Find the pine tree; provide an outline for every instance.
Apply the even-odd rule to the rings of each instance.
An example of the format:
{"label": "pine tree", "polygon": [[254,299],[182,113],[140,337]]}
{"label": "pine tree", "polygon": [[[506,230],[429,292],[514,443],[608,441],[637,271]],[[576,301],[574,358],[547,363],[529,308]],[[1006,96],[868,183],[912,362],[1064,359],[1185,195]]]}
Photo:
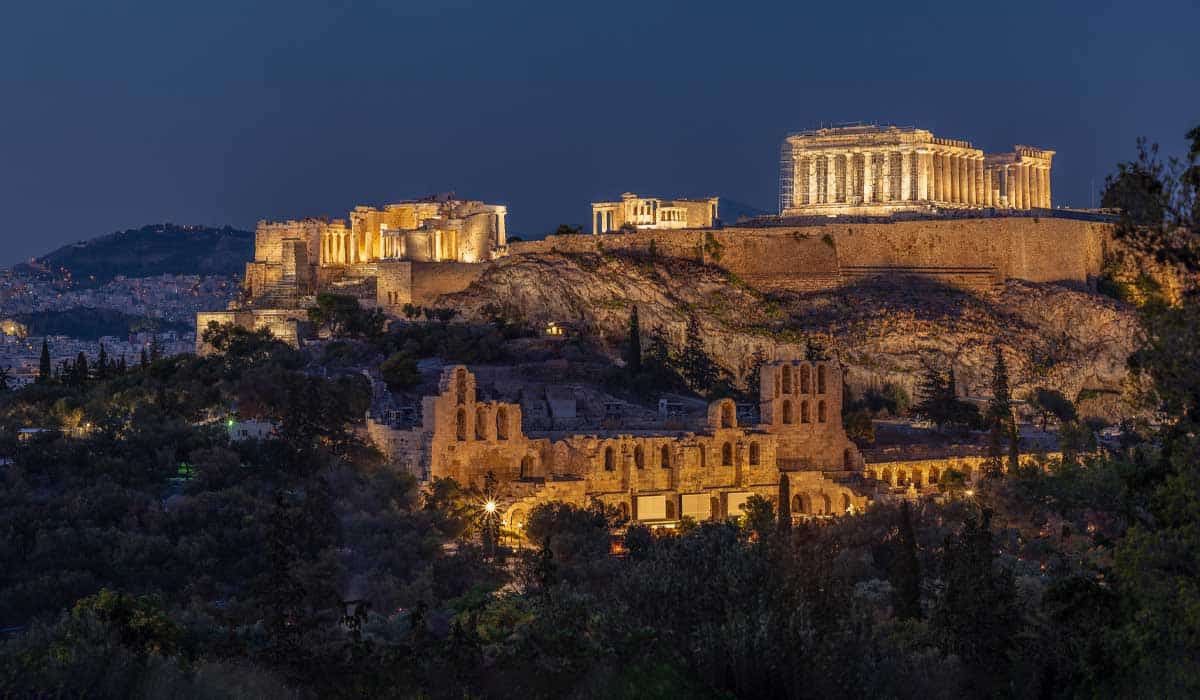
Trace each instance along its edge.
{"label": "pine tree", "polygon": [[665,332],[661,326],[656,326],[650,333],[647,357],[656,371],[669,370],[671,365],[671,359],[670,346],[666,336]]}
{"label": "pine tree", "polygon": [[636,375],[641,373],[642,369],[642,353],[640,331],[640,326],[637,306],[635,305],[632,310],[629,322],[628,356],[626,365],[630,375]]}
{"label": "pine tree", "polygon": [[1018,451],[1016,427],[1011,408],[1011,391],[1009,385],[1007,366],[999,345],[994,347],[995,355],[992,378],[992,398],[989,403],[987,416],[990,432],[988,455],[988,469],[991,476],[1001,475],[1005,466],[1005,452],[1007,451],[1008,468],[1012,470],[1019,457]]}
{"label": "pine tree", "polygon": [[74,367],[74,378],[73,383],[78,386],[83,386],[89,381],[89,369],[87,357],[81,350],[77,356]]}
{"label": "pine tree", "polygon": [[708,391],[716,381],[718,376],[717,367],[704,349],[702,332],[698,319],[693,315],[688,322],[684,348],[680,358],[680,367],[682,375],[692,391],[701,392]]}
{"label": "pine tree", "polygon": [[102,380],[106,379],[110,372],[110,368],[105,347],[101,342],[99,350],[95,373],[97,379]]}
{"label": "pine tree", "polygon": [[948,380],[945,375],[931,365],[926,364],[925,373],[917,390],[919,401],[914,410],[936,424],[939,430],[943,427],[949,417],[945,401],[952,390],[951,385],[952,379]]}
{"label": "pine tree", "polygon": [[47,341],[43,339],[37,379],[38,383],[46,383],[50,381],[52,377],[52,366],[50,354]]}
{"label": "pine tree", "polygon": [[917,619],[921,618],[920,595],[920,574],[915,535],[909,503],[904,501],[901,506],[897,543],[898,551],[892,565],[891,578],[895,593],[895,607],[897,619]]}

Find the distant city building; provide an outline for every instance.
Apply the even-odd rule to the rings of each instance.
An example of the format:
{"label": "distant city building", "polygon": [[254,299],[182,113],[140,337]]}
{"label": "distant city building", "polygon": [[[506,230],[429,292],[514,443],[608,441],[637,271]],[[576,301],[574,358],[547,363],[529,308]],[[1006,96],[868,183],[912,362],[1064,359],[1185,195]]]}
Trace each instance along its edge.
{"label": "distant city building", "polygon": [[605,233],[623,228],[656,229],[711,228],[718,219],[718,197],[699,199],[666,199],[642,197],[630,192],[621,194],[621,200],[614,202],[592,202],[592,234]]}
{"label": "distant city building", "polygon": [[897,211],[942,208],[986,208],[1030,209],[1051,207],[1050,172],[1054,151],[1018,145],[1010,154],[986,154],[966,141],[935,137],[929,130],[891,126],[862,125],[812,130],[788,135],[782,144],[780,162],[780,215],[785,216],[808,215],[886,215]]}

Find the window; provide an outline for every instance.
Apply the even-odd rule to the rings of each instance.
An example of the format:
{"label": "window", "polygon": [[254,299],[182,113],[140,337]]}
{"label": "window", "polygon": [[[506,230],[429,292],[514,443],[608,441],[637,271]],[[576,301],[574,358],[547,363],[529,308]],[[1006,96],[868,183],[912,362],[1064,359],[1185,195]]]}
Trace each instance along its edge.
{"label": "window", "polygon": [[823,394],[826,393],[826,368],[823,364],[817,367],[817,393]]}
{"label": "window", "polygon": [[528,479],[533,476],[534,462],[533,457],[527,455],[522,460],[520,466],[520,479]]}
{"label": "window", "polygon": [[466,370],[459,368],[456,373],[456,377],[455,381],[456,385],[456,400],[459,405],[466,403],[466,388],[467,390]]}
{"label": "window", "polygon": [[496,419],[496,432],[497,440],[507,440],[509,437],[509,430],[507,408],[501,407],[497,410]]}
{"label": "window", "polygon": [[800,377],[800,392],[806,394],[811,392],[810,371],[808,366],[804,365],[799,369]]}
{"label": "window", "polygon": [[699,457],[700,467],[704,469],[707,465],[706,452],[705,446],[699,446]]}
{"label": "window", "polygon": [[818,412],[817,418],[819,423],[825,423],[827,418],[826,411],[826,405],[824,401],[819,401],[818,404],[817,414]]}
{"label": "window", "polygon": [[786,364],[782,369],[782,390],[784,394],[788,394],[792,393],[792,368]]}
{"label": "window", "polygon": [[721,428],[731,428],[735,427],[735,412],[734,405],[730,402],[726,401],[722,406],[721,411]]}
{"label": "window", "polygon": [[809,405],[807,401],[803,401],[801,404],[801,422],[806,424],[811,422],[810,414]]}
{"label": "window", "polygon": [[466,415],[465,411],[462,409],[458,409],[456,416],[456,436],[458,441],[465,441],[467,438]]}
{"label": "window", "polygon": [[615,467],[615,462],[613,448],[611,447],[606,447],[604,453],[604,469],[607,471],[614,471]]}
{"label": "window", "polygon": [[749,464],[753,466],[759,465],[760,461],[760,448],[757,442],[751,442],[749,446]]}
{"label": "window", "polygon": [[733,451],[731,443],[725,442],[722,447],[722,466],[733,466]]}
{"label": "window", "polygon": [[635,466],[639,469],[643,469],[645,465],[644,451],[641,445],[637,445],[634,450],[634,456]]}
{"label": "window", "polygon": [[792,424],[794,420],[792,405],[790,400],[784,400],[782,406],[782,422],[785,424]]}
{"label": "window", "polygon": [[660,457],[661,467],[665,469],[669,469],[671,465],[670,464],[670,449],[668,445],[663,445],[661,449],[661,455]]}

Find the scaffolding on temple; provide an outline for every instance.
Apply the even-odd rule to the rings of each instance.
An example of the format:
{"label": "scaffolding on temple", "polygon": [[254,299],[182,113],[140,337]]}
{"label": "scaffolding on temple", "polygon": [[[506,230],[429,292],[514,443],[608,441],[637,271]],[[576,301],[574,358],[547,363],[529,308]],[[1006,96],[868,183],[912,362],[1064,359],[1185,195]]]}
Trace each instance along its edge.
{"label": "scaffolding on temple", "polygon": [[795,161],[793,157],[792,146],[786,137],[780,149],[779,201],[779,214],[783,215],[784,211],[794,206]]}

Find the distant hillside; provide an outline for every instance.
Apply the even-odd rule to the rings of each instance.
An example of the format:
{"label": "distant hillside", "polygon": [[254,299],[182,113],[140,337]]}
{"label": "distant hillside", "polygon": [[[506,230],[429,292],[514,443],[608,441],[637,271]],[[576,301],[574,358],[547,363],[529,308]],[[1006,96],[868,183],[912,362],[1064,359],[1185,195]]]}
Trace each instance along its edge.
{"label": "distant hillside", "polygon": [[234,275],[243,273],[245,262],[253,257],[253,233],[228,227],[180,226],[168,223],[127,230],[65,246],[37,259],[34,263],[15,266],[15,270],[28,274],[47,275],[57,278],[68,277],[79,285],[102,284],[116,276],[143,277],[164,274],[209,274]]}

